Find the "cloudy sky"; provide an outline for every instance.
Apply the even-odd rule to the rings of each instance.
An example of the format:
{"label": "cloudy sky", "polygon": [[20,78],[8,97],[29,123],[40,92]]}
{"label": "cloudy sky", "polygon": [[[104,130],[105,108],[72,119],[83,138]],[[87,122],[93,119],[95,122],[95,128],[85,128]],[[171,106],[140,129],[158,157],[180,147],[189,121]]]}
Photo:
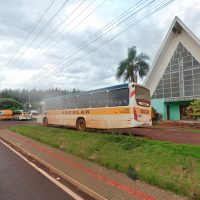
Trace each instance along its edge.
{"label": "cloudy sky", "polygon": [[5,0],[1,0],[0,13],[0,89],[5,88],[34,88],[39,89],[56,87],[70,89],[75,88],[83,90],[87,90],[122,83],[122,80],[116,80],[115,74],[119,61],[127,57],[127,48],[134,45],[137,46],[138,53],[145,52],[151,57],[150,62],[151,64],[173,20],[176,15],[200,38],[200,7],[199,0],[187,1],[189,0],[177,0],[152,15],[148,14],[171,0],[73,0]]}

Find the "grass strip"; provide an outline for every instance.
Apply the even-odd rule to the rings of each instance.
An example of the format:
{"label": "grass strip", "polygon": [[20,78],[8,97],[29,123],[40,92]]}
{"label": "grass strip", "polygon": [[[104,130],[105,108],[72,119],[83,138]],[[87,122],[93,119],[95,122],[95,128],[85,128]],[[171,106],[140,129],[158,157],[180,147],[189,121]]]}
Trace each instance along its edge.
{"label": "grass strip", "polygon": [[200,133],[200,129],[188,128],[183,129],[188,132],[196,133]]}
{"label": "grass strip", "polygon": [[126,174],[133,179],[137,178],[153,185],[187,196],[192,199],[200,200],[200,147],[198,146],[174,144],[175,143],[164,142],[151,140],[130,136],[115,135],[90,133],[58,128],[43,127],[37,126],[23,126],[18,127],[12,127],[11,130],[28,137],[64,151],[69,152],[76,156],[98,163],[103,166]]}

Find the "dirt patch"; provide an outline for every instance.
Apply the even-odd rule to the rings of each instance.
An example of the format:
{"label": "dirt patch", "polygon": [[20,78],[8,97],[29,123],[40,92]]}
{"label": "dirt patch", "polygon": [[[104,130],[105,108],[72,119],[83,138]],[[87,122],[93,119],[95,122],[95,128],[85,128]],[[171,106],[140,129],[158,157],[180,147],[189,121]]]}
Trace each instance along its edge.
{"label": "dirt patch", "polygon": [[141,137],[145,137],[151,139],[159,140],[164,141],[168,141],[180,144],[185,144],[200,145],[200,131],[194,132],[188,131],[184,128],[182,128],[174,126],[156,125],[155,125],[150,128],[136,128],[126,129],[126,130],[129,134]]}

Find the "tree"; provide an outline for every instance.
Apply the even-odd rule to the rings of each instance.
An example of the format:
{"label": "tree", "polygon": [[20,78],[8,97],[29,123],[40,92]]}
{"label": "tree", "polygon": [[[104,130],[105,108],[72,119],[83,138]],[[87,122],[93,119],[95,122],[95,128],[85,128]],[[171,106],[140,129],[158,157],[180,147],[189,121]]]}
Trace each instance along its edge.
{"label": "tree", "polygon": [[22,109],[23,107],[19,102],[12,99],[6,98],[2,98],[4,99],[0,99],[0,110],[8,109],[13,110]]}
{"label": "tree", "polygon": [[190,107],[189,105],[188,109],[191,109],[192,113],[191,114],[195,117],[199,118],[200,120],[200,99],[198,99],[190,103]]}
{"label": "tree", "polygon": [[149,69],[149,65],[147,62],[148,59],[149,61],[149,57],[147,54],[143,53],[140,53],[138,56],[137,53],[136,46],[132,46],[131,48],[128,48],[128,57],[120,62],[119,66],[118,66],[116,74],[116,78],[119,79],[123,77],[124,81],[124,82],[128,80],[130,82],[135,82],[137,83],[138,76],[141,78],[143,78],[147,73]]}

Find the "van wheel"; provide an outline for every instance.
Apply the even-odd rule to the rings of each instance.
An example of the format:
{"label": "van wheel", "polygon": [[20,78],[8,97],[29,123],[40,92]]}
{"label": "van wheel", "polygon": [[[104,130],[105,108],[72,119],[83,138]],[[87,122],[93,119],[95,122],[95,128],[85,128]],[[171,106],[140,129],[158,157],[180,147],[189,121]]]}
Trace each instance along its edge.
{"label": "van wheel", "polygon": [[86,129],[86,123],[84,119],[83,118],[79,118],[77,121],[76,126],[77,130],[81,131],[85,131]]}
{"label": "van wheel", "polygon": [[48,119],[45,117],[43,120],[43,126],[48,126]]}

